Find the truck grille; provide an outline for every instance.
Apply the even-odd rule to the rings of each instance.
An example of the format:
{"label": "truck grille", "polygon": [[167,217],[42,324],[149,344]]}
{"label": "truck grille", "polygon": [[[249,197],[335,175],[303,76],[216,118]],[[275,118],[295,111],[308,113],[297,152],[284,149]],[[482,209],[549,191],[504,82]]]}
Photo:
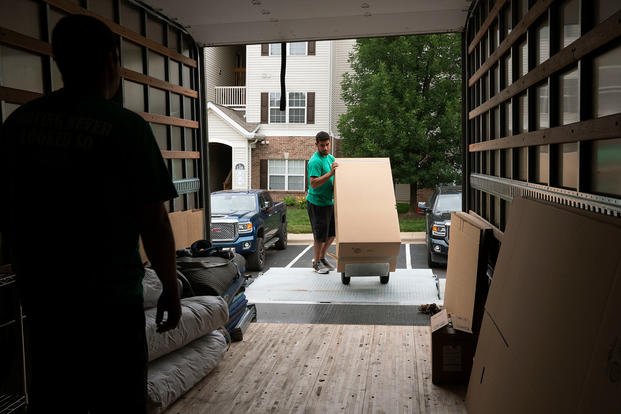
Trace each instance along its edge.
{"label": "truck grille", "polygon": [[210,228],[211,240],[215,242],[230,241],[234,241],[237,237],[237,223],[212,223]]}

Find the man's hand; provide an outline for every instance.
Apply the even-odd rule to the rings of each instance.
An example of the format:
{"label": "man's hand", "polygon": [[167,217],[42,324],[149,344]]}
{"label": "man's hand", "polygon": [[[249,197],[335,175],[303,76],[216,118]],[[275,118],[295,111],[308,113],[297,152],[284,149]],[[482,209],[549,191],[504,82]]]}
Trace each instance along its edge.
{"label": "man's hand", "polygon": [[336,168],[338,167],[338,163],[337,162],[333,162],[331,166],[331,175],[334,176]]}
{"label": "man's hand", "polygon": [[[178,290],[175,285],[175,288],[164,290],[158,300],[156,315],[157,333],[162,333],[177,327],[181,316],[181,311],[180,298]],[[164,321],[164,314],[166,311],[166,318]]]}

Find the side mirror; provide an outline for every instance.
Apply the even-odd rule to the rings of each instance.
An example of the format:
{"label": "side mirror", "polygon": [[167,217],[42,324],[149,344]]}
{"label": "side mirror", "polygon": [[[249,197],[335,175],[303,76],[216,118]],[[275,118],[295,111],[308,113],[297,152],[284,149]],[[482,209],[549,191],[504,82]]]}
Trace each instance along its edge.
{"label": "side mirror", "polygon": [[268,209],[270,206],[270,202],[266,200],[264,202],[263,200],[262,209],[264,210]]}

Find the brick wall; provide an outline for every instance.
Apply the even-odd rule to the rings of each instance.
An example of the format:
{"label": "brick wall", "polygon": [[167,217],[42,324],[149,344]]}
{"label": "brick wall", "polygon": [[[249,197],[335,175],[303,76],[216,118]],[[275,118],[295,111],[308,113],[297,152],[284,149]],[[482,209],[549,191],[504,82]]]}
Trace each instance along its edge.
{"label": "brick wall", "polygon": [[[255,148],[252,151],[252,167],[251,188],[260,188],[260,160],[267,159],[299,159],[308,160],[316,150],[315,143],[315,137],[275,136],[270,136],[265,139],[270,143],[266,144],[257,143]],[[273,198],[278,201],[282,201],[284,196],[290,194],[296,196],[303,196],[305,192],[272,191],[271,193]]]}

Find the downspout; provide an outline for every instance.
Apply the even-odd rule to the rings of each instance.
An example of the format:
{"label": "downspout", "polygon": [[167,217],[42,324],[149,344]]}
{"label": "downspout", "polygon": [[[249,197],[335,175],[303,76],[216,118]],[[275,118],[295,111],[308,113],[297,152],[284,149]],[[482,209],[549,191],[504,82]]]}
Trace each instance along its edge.
{"label": "downspout", "polygon": [[199,101],[201,117],[200,142],[201,179],[203,185],[201,187],[201,199],[204,210],[204,240],[211,241],[210,229],[211,215],[210,196],[209,165],[208,119],[207,110],[207,105],[205,104],[206,94],[205,63],[204,47],[199,54],[201,56],[199,68],[199,74],[200,78],[199,83],[200,87],[199,94]]}

